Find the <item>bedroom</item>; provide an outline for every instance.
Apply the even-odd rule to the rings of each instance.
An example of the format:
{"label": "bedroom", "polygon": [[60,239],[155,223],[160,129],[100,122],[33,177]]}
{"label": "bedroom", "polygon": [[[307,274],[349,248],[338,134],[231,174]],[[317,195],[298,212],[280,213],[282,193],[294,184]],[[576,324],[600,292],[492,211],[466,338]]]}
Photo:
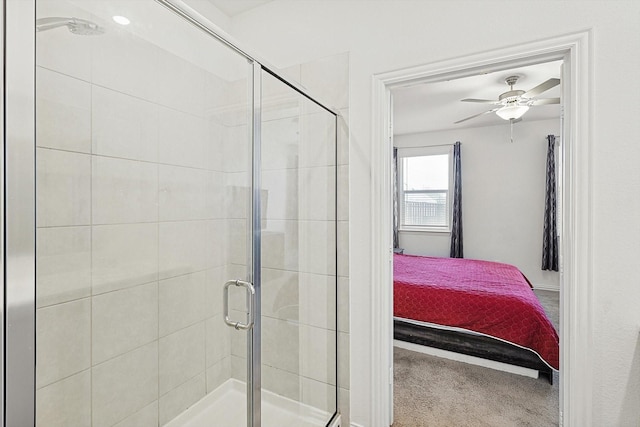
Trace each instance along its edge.
{"label": "bedroom", "polygon": [[[462,213],[464,257],[509,264],[517,267],[533,286],[545,309],[553,319],[558,313],[557,305],[561,279],[558,272],[540,270],[545,204],[545,187],[548,135],[556,135],[555,154],[560,155],[560,105],[533,105],[520,122],[511,125],[493,113],[495,105],[459,101],[464,98],[498,99],[498,95],[511,89],[505,83],[505,78],[512,75],[521,77],[512,89],[527,91],[551,78],[559,78],[561,61],[557,61],[448,81],[410,86],[394,90],[394,146],[398,148],[399,225],[397,252],[428,257],[449,257],[451,241],[450,226],[430,228],[407,225],[416,219],[403,212],[404,189],[411,186],[402,182],[421,179],[437,180],[438,176],[421,176],[416,157],[439,153],[450,168],[439,173],[449,174],[448,192],[452,193],[451,151],[455,141],[461,141]],[[531,396],[524,393],[519,400],[531,399],[532,403],[522,402],[510,409],[513,414],[535,407],[534,399],[539,399],[545,416],[552,420],[549,425],[558,425],[558,376],[555,372],[555,386],[539,387],[547,381],[540,377]],[[535,98],[556,98],[560,96],[560,85],[540,92]],[[448,209],[440,220],[450,223],[452,197],[448,197]],[[557,182],[561,182],[561,158],[556,157]],[[414,344],[396,340],[396,344],[415,351]],[[404,415],[402,407],[395,407],[396,420],[401,421]],[[405,368],[407,353],[401,349],[402,362],[399,369]],[[449,399],[451,393],[442,392],[441,400]],[[558,185],[557,199],[561,200],[561,189]],[[418,357],[410,360],[428,363]],[[558,204],[558,219],[562,213]],[[558,331],[558,322],[554,318],[555,327]],[[457,354],[449,355],[458,361]]]}

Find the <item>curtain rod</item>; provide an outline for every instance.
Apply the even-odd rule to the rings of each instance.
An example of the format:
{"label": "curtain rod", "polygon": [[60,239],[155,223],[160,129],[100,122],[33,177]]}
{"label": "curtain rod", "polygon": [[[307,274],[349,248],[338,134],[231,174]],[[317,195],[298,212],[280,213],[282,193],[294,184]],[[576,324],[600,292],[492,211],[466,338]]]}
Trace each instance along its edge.
{"label": "curtain rod", "polygon": [[412,146],[405,146],[399,147],[395,145],[394,144],[394,148],[416,148],[435,147],[451,147],[455,145],[455,143],[451,143],[453,144],[442,144],[432,145]]}

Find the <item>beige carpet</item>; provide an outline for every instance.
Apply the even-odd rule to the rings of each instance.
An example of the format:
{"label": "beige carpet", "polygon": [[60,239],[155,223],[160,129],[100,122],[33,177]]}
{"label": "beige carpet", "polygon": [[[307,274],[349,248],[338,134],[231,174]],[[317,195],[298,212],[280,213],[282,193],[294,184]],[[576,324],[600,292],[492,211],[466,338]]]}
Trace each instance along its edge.
{"label": "beige carpet", "polygon": [[[535,379],[426,355],[402,349],[394,348],[394,427],[490,427],[535,427],[558,426],[558,374],[554,373],[554,386],[550,385],[546,379]],[[558,327],[558,292],[536,291],[551,320]]]}

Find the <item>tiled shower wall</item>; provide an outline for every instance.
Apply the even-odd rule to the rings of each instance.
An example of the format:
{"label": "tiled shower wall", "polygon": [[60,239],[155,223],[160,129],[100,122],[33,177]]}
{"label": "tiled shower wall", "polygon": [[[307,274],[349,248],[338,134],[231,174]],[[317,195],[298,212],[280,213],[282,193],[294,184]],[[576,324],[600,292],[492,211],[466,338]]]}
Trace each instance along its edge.
{"label": "tiled shower wall", "polygon": [[[246,259],[246,192],[249,160],[245,78],[227,82],[121,29],[110,27],[105,36],[77,37],[63,29],[37,34],[37,240],[37,419],[40,426],[154,426],[163,424],[232,376],[243,378],[245,351],[239,333],[223,325],[221,314],[221,287],[225,280],[243,276]],[[328,353],[317,356],[318,345],[335,338],[335,325],[330,324],[331,305],[323,275],[297,274],[277,268],[264,268],[264,320],[265,335],[263,382],[271,391],[323,408],[332,388],[331,345],[320,348]],[[341,191],[338,198],[338,287],[339,394],[343,411],[348,410],[348,167],[346,121],[348,114],[348,55],[341,55],[286,70],[296,79],[340,110],[337,170]],[[62,1],[40,1],[37,16],[71,16],[101,21],[96,17]],[[265,260],[279,251],[277,233],[265,234]],[[265,213],[277,206],[277,179],[271,192],[264,188]],[[298,359],[287,365],[280,346],[288,338]],[[290,323],[293,311],[304,331],[291,340]],[[283,115],[279,120],[300,123],[306,119]],[[276,218],[270,218],[286,225],[288,217]]]}
{"label": "tiled shower wall", "polygon": [[[110,26],[104,36],[78,37],[61,28],[37,34],[37,421],[39,426],[155,426],[163,424],[230,377],[229,329],[221,321],[221,288],[227,275],[231,223],[229,185],[235,180],[229,159],[240,161],[235,148],[249,143],[246,122],[247,94],[234,89],[246,85],[246,79],[230,83],[122,29]],[[39,1],[38,16],[72,16],[106,23],[63,1]],[[232,125],[228,124],[230,103],[234,105]]]}

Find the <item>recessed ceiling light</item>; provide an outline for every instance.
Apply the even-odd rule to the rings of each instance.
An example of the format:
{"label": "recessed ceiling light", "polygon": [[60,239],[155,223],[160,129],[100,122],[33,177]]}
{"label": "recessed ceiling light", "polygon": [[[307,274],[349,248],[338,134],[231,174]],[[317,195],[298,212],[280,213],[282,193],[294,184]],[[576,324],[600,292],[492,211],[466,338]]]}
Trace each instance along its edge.
{"label": "recessed ceiling light", "polygon": [[113,16],[112,19],[117,23],[121,25],[126,25],[130,24],[130,20],[127,18],[123,16]]}

